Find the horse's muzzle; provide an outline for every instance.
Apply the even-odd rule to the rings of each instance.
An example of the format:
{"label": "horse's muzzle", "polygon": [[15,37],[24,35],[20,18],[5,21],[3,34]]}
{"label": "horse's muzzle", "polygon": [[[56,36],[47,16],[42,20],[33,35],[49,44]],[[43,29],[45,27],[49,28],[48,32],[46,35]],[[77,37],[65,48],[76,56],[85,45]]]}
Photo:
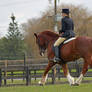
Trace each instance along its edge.
{"label": "horse's muzzle", "polygon": [[44,53],[42,52],[39,54],[42,56],[44,56]]}
{"label": "horse's muzzle", "polygon": [[45,50],[43,49],[40,50],[40,55],[43,56],[44,56]]}

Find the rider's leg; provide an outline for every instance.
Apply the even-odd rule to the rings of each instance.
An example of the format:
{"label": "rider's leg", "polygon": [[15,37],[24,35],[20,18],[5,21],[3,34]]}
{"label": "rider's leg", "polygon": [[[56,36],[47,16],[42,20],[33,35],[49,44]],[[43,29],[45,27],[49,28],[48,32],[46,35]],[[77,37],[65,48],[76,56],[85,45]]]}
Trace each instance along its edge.
{"label": "rider's leg", "polygon": [[61,37],[59,37],[54,44],[54,46],[58,46],[67,38]]}
{"label": "rider's leg", "polygon": [[58,62],[61,61],[59,57],[59,45],[67,38],[59,37],[57,41],[55,42],[54,47],[55,51],[55,55],[54,62]]}

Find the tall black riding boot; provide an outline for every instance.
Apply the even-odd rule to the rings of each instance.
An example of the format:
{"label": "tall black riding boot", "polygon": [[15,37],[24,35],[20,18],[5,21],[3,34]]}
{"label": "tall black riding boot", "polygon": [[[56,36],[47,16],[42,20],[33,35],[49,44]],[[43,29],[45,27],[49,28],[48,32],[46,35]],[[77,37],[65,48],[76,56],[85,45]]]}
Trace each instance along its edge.
{"label": "tall black riding boot", "polygon": [[61,61],[59,53],[59,47],[57,46],[54,47],[55,53],[54,62],[60,62]]}

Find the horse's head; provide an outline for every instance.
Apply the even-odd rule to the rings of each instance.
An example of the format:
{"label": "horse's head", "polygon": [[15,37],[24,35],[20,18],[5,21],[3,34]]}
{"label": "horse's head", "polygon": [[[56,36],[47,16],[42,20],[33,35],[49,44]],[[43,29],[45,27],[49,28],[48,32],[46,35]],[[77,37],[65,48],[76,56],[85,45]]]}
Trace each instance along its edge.
{"label": "horse's head", "polygon": [[47,47],[47,43],[46,38],[42,35],[34,33],[34,35],[36,38],[36,42],[39,48],[40,54],[42,56],[44,56],[45,51]]}
{"label": "horse's head", "polygon": [[49,30],[41,32],[38,34],[34,33],[34,35],[36,38],[36,42],[39,48],[40,54],[42,57],[44,55],[45,51],[48,46],[49,42],[51,42],[51,41],[56,39],[60,36],[59,35],[51,31],[47,31]]}

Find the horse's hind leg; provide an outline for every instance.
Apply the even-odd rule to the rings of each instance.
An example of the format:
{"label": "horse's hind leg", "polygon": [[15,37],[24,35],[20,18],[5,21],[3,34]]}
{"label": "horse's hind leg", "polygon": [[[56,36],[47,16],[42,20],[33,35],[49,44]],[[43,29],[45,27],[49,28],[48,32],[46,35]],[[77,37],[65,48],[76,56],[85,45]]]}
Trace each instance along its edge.
{"label": "horse's hind leg", "polygon": [[43,74],[41,81],[39,81],[40,86],[41,85],[44,85],[47,79],[49,70],[56,64],[53,62],[49,62]]}
{"label": "horse's hind leg", "polygon": [[62,67],[64,74],[65,78],[66,76],[68,80],[70,85],[74,85],[74,79],[70,74],[68,70],[68,68],[67,64],[63,64]]}
{"label": "horse's hind leg", "polygon": [[91,68],[92,68],[92,54],[88,63]]}
{"label": "horse's hind leg", "polygon": [[88,69],[88,62],[86,61],[85,60],[82,71],[78,79],[76,80],[75,85],[79,85],[81,82],[83,78],[83,77],[87,71]]}

